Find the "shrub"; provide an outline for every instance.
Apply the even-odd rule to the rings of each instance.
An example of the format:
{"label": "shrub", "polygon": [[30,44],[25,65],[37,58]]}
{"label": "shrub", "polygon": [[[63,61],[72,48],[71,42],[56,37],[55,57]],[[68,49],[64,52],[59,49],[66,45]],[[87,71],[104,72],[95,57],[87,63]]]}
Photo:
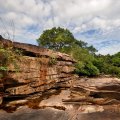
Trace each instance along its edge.
{"label": "shrub", "polygon": [[14,50],[13,47],[10,46],[5,48],[3,45],[0,45],[0,59],[1,57],[0,62],[0,73],[1,75],[0,76],[4,77],[4,73],[6,76],[5,72],[6,74],[8,70],[8,65],[12,63],[13,64],[16,71],[17,71],[19,67],[18,66],[16,62],[16,59],[18,59],[20,54],[20,51],[18,50]]}
{"label": "shrub", "polygon": [[79,61],[76,65],[76,69],[75,72],[80,75],[92,76],[96,76],[99,75],[99,69],[96,69],[98,68],[91,63],[92,62],[84,63],[83,63]]}
{"label": "shrub", "polygon": [[49,65],[55,65],[57,62],[56,56],[52,55],[50,58],[49,63]]}

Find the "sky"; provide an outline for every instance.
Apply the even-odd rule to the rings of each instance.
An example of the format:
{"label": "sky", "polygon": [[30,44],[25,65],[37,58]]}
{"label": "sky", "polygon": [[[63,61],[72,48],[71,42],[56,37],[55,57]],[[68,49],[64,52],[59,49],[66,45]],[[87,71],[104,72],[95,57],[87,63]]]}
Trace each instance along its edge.
{"label": "sky", "polygon": [[69,29],[78,40],[82,40],[90,45],[92,45],[98,50],[98,54],[104,54],[102,55],[110,54],[114,54],[118,52],[120,52],[120,0],[0,0],[0,34],[5,38],[24,43],[28,43],[37,45],[36,39],[41,35],[43,31],[47,29],[51,29],[53,27],[58,27],[58,26]]}

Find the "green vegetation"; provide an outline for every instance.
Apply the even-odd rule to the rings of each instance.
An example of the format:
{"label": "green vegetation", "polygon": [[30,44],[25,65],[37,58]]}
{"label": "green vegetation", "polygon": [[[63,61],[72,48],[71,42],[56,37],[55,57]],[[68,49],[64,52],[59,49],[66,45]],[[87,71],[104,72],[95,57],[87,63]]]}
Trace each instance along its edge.
{"label": "green vegetation", "polygon": [[53,54],[50,58],[49,62],[49,66],[50,64],[51,66],[56,64],[57,60],[55,55],[54,57]]}
{"label": "green vegetation", "polygon": [[55,27],[50,30],[47,30],[43,32],[43,33],[37,41],[40,46],[43,46],[47,48],[55,50],[60,51],[62,48],[67,46],[67,47],[71,46],[71,45],[74,41],[74,37],[70,31],[66,29],[60,28],[61,27],[55,28]]}
{"label": "green vegetation", "polygon": [[96,60],[95,58],[93,65],[94,64],[98,69],[99,67],[100,73],[105,74],[109,74],[114,75],[120,77],[120,52],[116,53],[118,54],[112,55],[104,55],[106,56],[100,55],[96,56]]}
{"label": "green vegetation", "polygon": [[[61,27],[55,28],[54,26],[54,28],[47,30],[45,30],[41,36],[37,39],[37,41],[39,45],[40,46],[58,51],[66,53],[72,56],[77,62],[75,66],[76,66],[75,74],[76,72],[78,75],[95,76],[99,75],[100,74],[107,74],[116,75],[120,77],[120,53],[118,53],[114,55],[110,56],[111,55],[102,56],[104,55],[97,55],[94,53],[98,51],[92,46],[88,46],[88,44],[80,40],[75,39],[73,35],[68,29],[60,28]],[[54,59],[53,60],[54,62]]]}
{"label": "green vegetation", "polygon": [[6,74],[8,70],[8,65],[13,64],[16,71],[19,69],[19,68],[16,62],[16,59],[18,59],[18,55],[20,55],[21,54],[19,50],[14,50],[13,47],[9,46],[10,47],[4,47],[1,43],[0,46],[0,78],[5,77]]}

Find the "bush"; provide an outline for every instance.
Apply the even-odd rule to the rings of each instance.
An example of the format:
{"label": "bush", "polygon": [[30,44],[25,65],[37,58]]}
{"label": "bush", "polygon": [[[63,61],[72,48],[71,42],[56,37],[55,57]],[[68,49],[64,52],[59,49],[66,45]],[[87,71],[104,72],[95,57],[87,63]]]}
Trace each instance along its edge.
{"label": "bush", "polygon": [[112,64],[115,66],[120,67],[120,58],[116,57],[112,59]]}
{"label": "bush", "polygon": [[108,73],[109,64],[105,62],[105,60],[101,58],[96,58],[95,60],[94,58],[93,65],[97,67],[98,70],[99,68],[100,73],[106,73],[104,74]]}
{"label": "bush", "polygon": [[108,74],[115,75],[119,77],[120,77],[120,53],[117,53],[117,54],[110,56],[112,55],[108,55],[102,56],[104,55],[98,56],[97,56],[93,63],[100,71],[100,73]]}
{"label": "bush", "polygon": [[6,74],[8,70],[8,65],[12,63],[13,64],[16,71],[19,69],[19,68],[16,62],[16,59],[18,59],[20,54],[21,54],[19,50],[14,50],[13,47],[10,46],[5,48],[4,47],[3,45],[0,45],[0,78],[4,77]]}
{"label": "bush", "polygon": [[56,56],[52,55],[50,58],[49,62],[49,66],[50,64],[51,66],[56,64],[57,63],[57,59]]}
{"label": "bush", "polygon": [[118,75],[116,76],[120,77],[120,68],[115,66],[111,66],[109,69],[109,74],[114,75]]}
{"label": "bush", "polygon": [[91,62],[85,63],[79,62],[76,64],[76,68],[75,72],[80,75],[92,76],[96,76],[99,75],[99,68],[98,70],[96,66],[94,66]]}

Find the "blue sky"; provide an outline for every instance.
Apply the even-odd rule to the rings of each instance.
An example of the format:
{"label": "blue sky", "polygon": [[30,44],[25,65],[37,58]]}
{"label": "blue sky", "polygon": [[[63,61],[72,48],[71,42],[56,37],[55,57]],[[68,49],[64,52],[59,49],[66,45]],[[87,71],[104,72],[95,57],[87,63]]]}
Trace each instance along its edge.
{"label": "blue sky", "polygon": [[86,42],[90,45],[93,45],[97,50],[98,48],[98,53],[103,54],[112,54],[116,53],[120,51],[120,0],[0,0],[0,34],[4,35],[3,36],[3,37],[13,39],[11,40],[27,43],[33,44],[37,44],[36,39],[42,34],[43,30],[49,29],[53,27],[58,27],[58,26],[62,27],[67,28],[71,31],[78,40],[82,40]]}

